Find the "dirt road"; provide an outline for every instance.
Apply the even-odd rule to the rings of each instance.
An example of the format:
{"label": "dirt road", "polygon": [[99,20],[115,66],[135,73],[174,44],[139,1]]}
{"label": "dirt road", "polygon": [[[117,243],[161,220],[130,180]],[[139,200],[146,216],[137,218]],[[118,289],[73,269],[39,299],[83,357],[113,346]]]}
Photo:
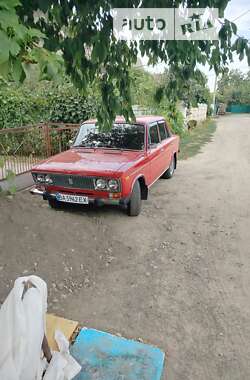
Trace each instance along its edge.
{"label": "dirt road", "polygon": [[167,354],[164,380],[244,380],[250,378],[250,126],[250,116],[221,117],[213,141],[205,146],[202,153],[186,161],[181,161],[173,180],[160,180],[152,187],[149,201],[144,203],[142,216],[130,219],[117,208],[81,209],[73,207],[63,211],[53,211],[39,198],[31,198],[28,192],[19,193],[12,199],[0,198],[0,301],[4,300],[13,281],[19,274],[35,272],[47,281],[49,288],[49,310],[80,321],[84,325],[120,334],[135,339],[140,338],[163,349]]}

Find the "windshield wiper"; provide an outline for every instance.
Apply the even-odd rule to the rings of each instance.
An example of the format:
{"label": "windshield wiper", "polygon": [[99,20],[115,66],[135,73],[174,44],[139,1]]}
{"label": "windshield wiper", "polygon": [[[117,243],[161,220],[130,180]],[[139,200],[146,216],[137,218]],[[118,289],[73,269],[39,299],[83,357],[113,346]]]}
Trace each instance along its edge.
{"label": "windshield wiper", "polygon": [[74,145],[73,148],[77,148],[81,147],[79,148],[92,149],[96,149],[96,147],[92,147],[81,145]]}
{"label": "windshield wiper", "polygon": [[122,152],[123,148],[112,147],[104,146],[97,146],[91,147],[82,145],[78,145],[74,147],[80,147],[88,149],[92,149],[96,150],[97,149],[112,150],[121,150]]}
{"label": "windshield wiper", "polygon": [[114,147],[110,147],[104,146],[106,147],[101,147],[99,148],[110,150],[122,150],[122,148]]}

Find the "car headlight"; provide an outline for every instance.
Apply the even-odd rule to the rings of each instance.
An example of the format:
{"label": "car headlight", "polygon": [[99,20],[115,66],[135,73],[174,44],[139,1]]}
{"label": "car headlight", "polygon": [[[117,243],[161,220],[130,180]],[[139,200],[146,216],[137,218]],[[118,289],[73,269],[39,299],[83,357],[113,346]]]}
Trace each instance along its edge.
{"label": "car headlight", "polygon": [[104,190],[114,192],[119,191],[120,187],[120,183],[119,180],[115,179],[109,179],[101,178],[97,178],[95,181],[95,189],[98,190]]}
{"label": "car headlight", "polygon": [[50,175],[47,174],[45,177],[45,183],[48,184],[53,184],[53,181]]}
{"label": "car headlight", "polygon": [[37,182],[40,183],[44,183],[45,181],[45,175],[43,174],[37,174],[36,179]]}
{"label": "car headlight", "polygon": [[109,190],[113,191],[117,191],[119,188],[119,184],[118,180],[114,179],[110,179],[108,182],[108,186]]}
{"label": "car headlight", "polygon": [[96,179],[95,184],[95,188],[98,190],[105,190],[107,187],[107,181],[106,179],[98,178],[100,179]]}

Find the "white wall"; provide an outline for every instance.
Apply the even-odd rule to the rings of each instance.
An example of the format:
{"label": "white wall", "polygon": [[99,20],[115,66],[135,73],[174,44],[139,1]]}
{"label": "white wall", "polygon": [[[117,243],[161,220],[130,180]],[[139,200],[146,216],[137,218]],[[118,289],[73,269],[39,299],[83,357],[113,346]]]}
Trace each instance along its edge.
{"label": "white wall", "polygon": [[189,111],[190,112],[187,117],[187,121],[191,120],[195,120],[198,122],[200,122],[206,120],[207,114],[207,104],[198,104],[198,107],[191,107]]}

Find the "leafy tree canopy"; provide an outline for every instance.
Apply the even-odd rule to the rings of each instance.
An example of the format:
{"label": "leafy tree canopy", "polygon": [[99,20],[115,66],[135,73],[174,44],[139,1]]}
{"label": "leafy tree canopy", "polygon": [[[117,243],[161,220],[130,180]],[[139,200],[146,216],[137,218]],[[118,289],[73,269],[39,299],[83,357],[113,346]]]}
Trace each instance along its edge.
{"label": "leafy tree canopy", "polygon": [[[203,64],[208,63],[218,73],[232,58],[232,51],[236,51],[241,60],[246,53],[250,62],[250,51],[247,40],[238,36],[233,44],[232,37],[237,31],[236,25],[226,20],[221,27],[219,35],[219,41],[147,41],[133,42],[129,46],[123,41],[117,41],[112,32],[112,18],[109,10],[115,7],[170,7],[182,5],[190,7],[218,7],[222,17],[229,0],[153,0],[20,0],[0,0],[0,74],[5,78],[10,78],[16,81],[23,81],[30,65],[36,63],[40,66],[41,79],[57,78],[64,67],[77,87],[84,91],[87,85],[98,77],[102,99],[102,106],[99,111],[99,121],[106,127],[116,114],[122,114],[127,118],[132,117],[129,68],[136,63],[138,53],[149,58],[149,64],[155,64],[160,60],[167,63],[172,72],[182,72],[181,80],[189,80],[194,74],[197,63]],[[175,80],[171,85],[173,87],[178,84]]]}
{"label": "leafy tree canopy", "polygon": [[218,82],[218,101],[228,104],[228,105],[233,104],[241,104],[246,105],[250,104],[250,70],[246,75],[239,70],[233,70],[224,73],[221,78]]}
{"label": "leafy tree canopy", "polygon": [[[196,107],[198,103],[205,103],[209,106],[211,102],[211,95],[207,83],[207,78],[203,73],[198,70],[195,71],[192,77],[188,80],[181,80],[176,83],[176,73],[172,70],[167,70],[162,74],[152,74],[139,67],[134,67],[130,70],[132,97],[133,104],[139,104],[143,106],[147,106],[149,109],[156,108],[161,102],[166,103],[166,102],[175,104],[179,101],[183,101],[188,107]],[[180,67],[178,74],[178,78],[182,78],[182,68]]]}
{"label": "leafy tree canopy", "polygon": [[158,87],[155,94],[155,101],[160,102],[164,96],[172,103],[175,104],[178,100],[182,100],[188,107],[192,106],[196,107],[198,103],[205,103],[209,105],[211,101],[210,97],[210,92],[207,86],[207,78],[200,70],[196,69],[193,71],[192,76],[188,79],[185,78],[185,67],[180,65],[176,68],[172,67],[165,73],[161,83]]}
{"label": "leafy tree canopy", "polygon": [[131,86],[131,90],[132,104],[142,106],[151,109],[154,101],[154,96],[157,89],[163,82],[165,79],[165,75],[158,75],[150,73],[145,70],[139,66],[140,67],[132,67],[130,70]]}

